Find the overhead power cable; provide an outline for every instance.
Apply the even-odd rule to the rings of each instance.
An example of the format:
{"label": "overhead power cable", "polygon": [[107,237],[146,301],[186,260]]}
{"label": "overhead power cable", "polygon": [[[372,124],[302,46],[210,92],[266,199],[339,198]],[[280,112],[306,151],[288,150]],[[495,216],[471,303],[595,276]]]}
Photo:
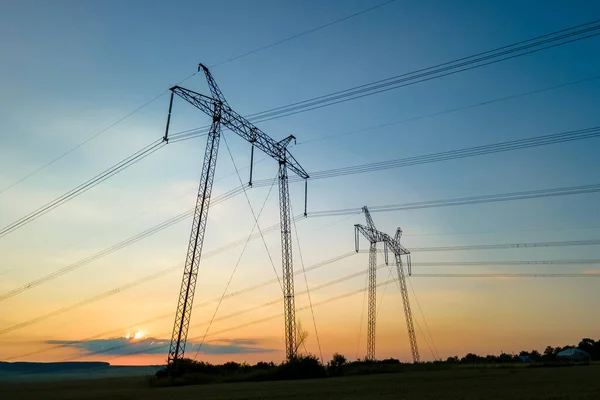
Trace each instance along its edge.
{"label": "overhead power cable", "polygon": [[[579,25],[480,53],[421,69],[324,95],[278,107],[268,110],[251,114],[244,116],[251,122],[258,123],[309,111],[384,92],[406,86],[435,79],[533,53],[600,35],[600,20]],[[209,126],[204,126],[173,139],[180,140],[199,136],[207,132]]]}
{"label": "overhead power cable", "polygon": [[[85,341],[97,339],[101,337],[120,333],[132,326],[141,326],[162,319],[172,317],[172,312],[152,317],[148,319],[137,321],[129,325],[107,331],[89,336],[79,341]],[[272,279],[253,285],[249,286],[227,294],[222,299],[227,299],[257,290],[267,286],[278,282],[278,279]],[[356,254],[354,250],[328,259],[315,264],[305,269],[306,272],[314,270],[323,267],[350,257]],[[51,346],[5,359],[9,361],[58,349],[68,347],[68,344],[58,344],[60,345]],[[193,310],[220,301],[221,297],[219,297],[197,303],[193,306]],[[97,296],[99,301],[101,295],[107,297],[120,292],[113,289]],[[163,273],[173,272],[172,268],[167,268],[157,272],[158,273],[165,272]],[[133,283],[145,281],[149,277],[143,277],[137,281],[134,281]],[[296,271],[295,276],[304,272],[302,271]],[[42,316],[35,318],[41,318]]]}
{"label": "overhead power cable", "polygon": [[[379,206],[370,206],[370,212],[389,212],[406,210],[477,204],[571,195],[600,192],[600,184],[516,192],[499,194],[407,203],[394,204]],[[0,295],[0,302],[17,295],[31,288],[42,284],[81,267],[150,236],[188,218],[194,210],[192,209],[148,229],[97,253],[20,287]],[[439,248],[422,248],[412,249],[415,251],[472,250],[499,249],[510,248],[574,246],[583,245],[598,245],[598,239],[589,240],[552,242],[518,243],[513,244],[507,243],[484,245],[458,246],[447,246]],[[345,208],[310,212],[308,218],[359,214],[362,213],[362,208]],[[238,246],[244,243],[245,239],[239,239],[207,253],[204,257],[208,257]],[[215,205],[240,193],[242,189],[236,188],[216,198],[211,205]],[[279,225],[277,224],[262,230],[263,235],[278,230]],[[298,215],[293,218],[297,221],[304,219],[302,215]],[[252,239],[260,237],[261,233],[254,233]]]}
{"label": "overhead power cable", "polygon": [[562,241],[540,242],[510,243],[471,245],[447,246],[425,247],[421,247],[411,248],[411,253],[416,252],[433,252],[456,251],[479,250],[490,250],[513,249],[527,249],[534,248],[557,247],[583,246],[596,245],[600,245],[600,239],[593,239],[589,240],[578,240]]}
{"label": "overhead power cable", "polygon": [[316,27],[288,37],[269,44],[241,54],[217,63],[208,68],[211,68],[234,61],[247,56],[255,54],[262,51],[298,38],[315,32],[356,17],[395,2],[397,0],[389,0],[379,4],[332,21]]}
{"label": "overhead power cable", "polygon": [[[479,146],[456,150],[381,162],[373,163],[314,172],[310,173],[312,179],[321,179],[402,167],[482,155],[573,141],[600,137],[600,127],[593,127],[524,139],[502,142],[494,144]],[[143,152],[138,152],[139,156],[127,158],[120,163],[41,208],[0,230],[0,238],[65,202],[73,198],[123,169],[130,163],[138,161],[159,147],[151,147]],[[268,186],[272,180],[259,180],[254,182],[253,187]],[[299,177],[294,176],[289,178],[290,182],[300,181]],[[155,142],[154,146],[163,146],[162,142]]]}
{"label": "overhead power cable", "polygon": [[[324,179],[341,176],[358,174],[377,171],[431,163],[491,154],[522,149],[549,145],[554,144],[600,137],[600,127],[593,127],[563,132],[502,142],[487,145],[477,146],[454,150],[404,158],[325,170],[309,172],[310,177],[309,180]],[[257,180],[253,182],[253,187],[269,186],[271,180]],[[289,182],[298,182],[304,180],[291,176]]]}
{"label": "overhead power cable", "polygon": [[[168,93],[170,90],[165,90],[160,93],[110,125],[94,134],[65,152],[4,188],[0,190],[0,194],[16,186],[27,179],[60,160],[111,129]],[[213,68],[248,56],[290,41],[326,28],[369,12],[394,2],[397,0],[390,0],[383,3],[370,7],[311,29],[306,30],[300,33],[272,43],[254,49],[214,64],[209,68]],[[199,72],[195,72],[175,84],[179,85],[195,76]]]}
{"label": "overhead power cable", "polygon": [[[519,229],[492,230],[480,231],[473,231],[439,232],[413,233],[405,234],[404,236],[416,237],[423,236],[449,236],[472,235],[484,235],[488,234],[511,233],[533,232],[548,231],[557,231],[576,230],[580,229],[585,230],[594,230],[600,228],[600,225],[593,225],[564,225],[552,227],[529,228]],[[350,216],[346,217],[350,219]]]}
{"label": "overhead power cable", "polygon": [[[413,262],[411,263],[413,267],[452,267],[457,266],[461,267],[482,266],[518,266],[535,265],[533,266],[542,265],[563,265],[561,266],[588,264],[600,264],[600,259],[565,259],[563,260],[509,260],[487,261],[444,261],[422,262]],[[368,250],[359,250],[359,253],[368,253]]]}
{"label": "overhead power cable", "polygon": [[[379,212],[387,212],[408,210],[433,208],[451,206],[468,205],[519,200],[582,194],[595,193],[600,192],[600,184],[595,184],[591,185],[586,185],[528,191],[503,193],[491,195],[477,196],[438,200],[407,203],[394,204],[379,206],[369,206],[370,213]],[[307,217],[318,217],[335,216],[355,214],[357,215],[362,212],[362,208],[348,208],[344,209],[336,209],[310,212]]]}
{"label": "overhead power cable", "polygon": [[[158,99],[169,92],[169,90],[165,90],[159,94],[135,109],[118,120],[79,143],[70,149],[64,152],[57,157],[39,167],[1,190],[0,189],[0,194],[16,186],[29,178],[60,160],[83,146],[111,129]],[[197,72],[195,72],[179,82],[176,85],[183,83],[197,74]]]}
{"label": "overhead power cable", "polygon": [[[410,73],[378,81],[373,83],[342,91],[331,95],[321,96],[317,98],[296,103],[287,106],[279,107],[270,111],[263,112],[249,115],[252,122],[263,122],[265,117],[270,117],[282,110],[289,110],[292,106],[293,113],[297,113],[297,107],[305,107],[308,103],[309,107],[314,106],[314,101],[321,103],[327,98],[335,100],[336,104],[342,101],[349,100],[339,100],[340,96],[344,97],[350,95],[359,94],[366,90],[367,91],[375,88],[379,90],[391,90],[385,86],[394,83],[396,79],[406,80],[413,75],[420,76],[425,73],[429,74],[441,67],[445,69],[450,67],[455,64],[460,65],[471,62],[479,62],[497,53],[502,55],[509,54],[533,47],[541,44],[550,43],[572,37],[576,37],[582,33],[594,32],[600,29],[600,25],[599,21],[595,21],[589,23],[555,32],[511,45],[502,47],[498,49],[489,51],[432,67],[427,68]],[[0,238],[36,218],[46,212],[58,206],[63,202],[58,197],[56,205],[54,202],[48,204],[8,226],[0,230]],[[172,135],[173,142],[189,137],[189,135],[197,135],[204,132],[203,127],[196,134],[193,132],[187,133],[182,136]],[[79,187],[73,190],[76,192],[67,194],[67,199],[77,196],[80,190],[85,191],[86,189]],[[594,33],[593,35],[572,39],[564,43],[553,44],[551,47],[582,39],[600,34],[600,33]],[[89,181],[82,185],[88,188],[92,187],[96,185]],[[119,171],[117,171],[104,178],[99,178],[101,182]],[[255,121],[252,118],[261,117],[263,119]],[[315,108],[310,108],[300,112],[308,111]],[[315,175],[312,179],[318,179]],[[534,51],[543,50],[543,48]],[[516,57],[514,55],[508,58]],[[533,144],[537,146],[542,144]],[[351,173],[347,171],[345,174]],[[367,95],[363,94],[360,97]],[[88,187],[87,184],[92,185]]]}
{"label": "overhead power cable", "polygon": [[[275,177],[271,186],[259,211],[258,215],[256,215],[249,198],[245,189],[244,190],[244,194],[254,219],[254,224],[248,236],[245,241],[236,263],[220,298],[216,306],[205,332],[204,336],[195,353],[194,360],[196,359],[206,337],[209,332],[213,322],[224,299],[235,274],[238,268],[242,258],[255,230],[257,227],[260,233],[259,219],[263,212],[277,178]],[[225,135],[222,135],[238,178],[243,187],[240,174],[232,154]],[[272,262],[273,269],[282,289],[284,291],[276,271],[273,263]],[[263,235],[261,233],[261,238],[268,252],[268,249]],[[270,259],[272,261],[270,253],[268,253]]]}
{"label": "overhead power cable", "polygon": [[[0,295],[0,302],[7,300],[32,288],[43,284],[59,277],[82,267],[150,236],[186,219],[191,215],[191,211],[187,211],[135,235],[103,250],[85,258],[75,262],[44,276],[36,279],[26,284]],[[238,240],[211,251],[204,254],[203,258],[207,258],[213,256],[243,243],[243,240]],[[211,202],[210,207],[214,206],[227,200],[240,193],[242,190],[235,189],[220,196],[218,196]],[[252,239],[258,238],[262,234],[276,231],[279,225],[277,224],[268,228],[263,232],[252,235]]]}
{"label": "overhead power cable", "polygon": [[459,273],[441,274],[443,273],[427,274],[412,273],[412,277],[421,278],[600,278],[600,273],[516,273],[512,274],[508,273],[475,273],[471,274]]}
{"label": "overhead power cable", "polygon": [[[335,169],[311,173],[311,179],[322,179],[337,176],[347,175],[428,163],[502,152],[585,139],[594,138],[600,136],[600,127],[595,127],[567,132],[505,142],[457,150],[382,162]],[[165,144],[159,141],[154,143],[158,147],[149,149],[145,148],[141,150],[81,185],[0,230],[0,238],[23,226],[64,203],[102,182],[153,152]],[[255,182],[255,186],[266,186],[268,182],[264,180]],[[183,139],[174,134],[171,138],[172,143]],[[290,182],[298,181],[298,176],[290,177]]]}
{"label": "overhead power cable", "polygon": [[[545,273],[529,274],[525,273],[507,274],[492,273],[486,274],[413,274],[412,277],[435,278],[504,278],[600,278],[600,273]],[[278,299],[246,310],[238,311],[220,318],[217,320],[222,320],[250,312],[280,302],[280,297]],[[312,289],[317,290],[366,274],[366,270],[360,272],[348,275],[344,277],[333,280]],[[323,304],[363,292],[367,288],[363,288],[316,303],[311,307],[316,307]],[[109,348],[96,352],[82,355],[76,358],[96,355],[127,347],[129,344]],[[62,344],[51,348],[25,354],[20,356],[12,357],[9,359],[15,359],[47,351],[54,349],[68,347],[68,344]],[[283,314],[278,314],[269,318],[251,322],[249,324],[257,323],[277,318]],[[217,335],[229,330],[238,329],[240,326],[215,332],[208,336]],[[387,281],[379,283],[377,286],[383,286],[395,282],[395,278]],[[150,322],[162,318],[170,316],[170,313],[162,316],[152,318],[144,322]],[[320,265],[325,265],[335,259],[322,263],[318,264],[308,269],[314,269]],[[353,252],[335,258],[338,260],[353,254]],[[82,340],[93,340],[103,335],[96,335],[88,339]],[[311,308],[307,306],[298,309],[298,311]],[[386,264],[380,264],[377,269],[383,268]],[[201,336],[189,339],[192,340],[199,339]],[[588,262],[593,260],[576,260]],[[564,260],[571,263],[575,260]],[[211,300],[219,302],[219,298]],[[109,334],[117,330],[114,330],[104,334]],[[546,264],[550,261],[542,261]],[[142,350],[142,352],[150,349],[150,348]],[[206,323],[198,324],[198,326],[203,325]],[[508,265],[506,262],[501,265]],[[137,324],[144,323],[139,321]],[[485,263],[487,266],[491,263]],[[168,332],[163,334],[167,336]]]}
{"label": "overhead power cable", "polygon": [[[266,253],[268,257],[273,271],[279,283],[279,285],[283,294],[284,290],[283,285],[280,279],[275,266],[273,259],[263,235],[259,224],[258,219],[254,211],[246,190],[246,186],[243,182],[236,164],[227,142],[224,134],[223,136],[224,140],[229,154],[233,165],[237,175],[238,180],[242,189],[247,203],[251,211],[254,220],[261,238]],[[271,183],[270,190],[272,190],[274,184],[277,180],[277,177],[273,179],[272,178]],[[294,221],[296,219],[292,218]]]}
{"label": "overhead power cable", "polygon": [[[149,282],[157,278],[180,269],[180,265],[177,265],[161,270],[137,280],[78,302],[41,315],[25,321],[0,330],[0,335],[15,331],[82,307]],[[217,311],[224,299],[239,295],[256,289],[253,287],[248,287],[227,296],[225,293],[221,296],[215,299],[203,302],[192,308],[194,308],[214,302],[217,302]],[[312,290],[318,290],[348,280],[366,273],[364,271],[342,277],[317,286]],[[216,318],[216,310],[208,324],[208,328],[204,335],[208,335],[208,330],[214,321],[229,318],[234,315]],[[311,266],[312,270],[332,263],[339,260],[339,257]],[[281,297],[277,299],[257,308],[279,303],[284,300]],[[267,281],[259,284],[262,288],[273,282]],[[169,313],[155,318],[154,320],[173,315]],[[303,291],[298,294],[304,294],[307,292]],[[295,275],[300,274],[296,271]]]}
{"label": "overhead power cable", "polygon": [[[439,200],[378,206],[370,206],[370,212],[387,212],[464,205],[521,200],[525,199],[540,198],[600,192],[600,184],[517,192]],[[0,295],[0,302],[19,294],[31,288],[42,284],[83,266],[152,235],[188,218],[194,209],[187,211],[116,244],[95,254],[13,290]],[[576,241],[548,242],[480,245],[460,247],[452,246],[446,246],[446,250],[489,249],[524,247],[546,247],[592,245],[598,245],[598,239]],[[363,208],[347,208],[309,212],[309,218],[361,214]],[[204,258],[238,246],[244,243],[245,239],[239,239],[207,253]],[[242,192],[241,186],[216,198],[211,205],[216,205]],[[279,225],[277,224],[260,231],[264,234],[272,232],[278,229]],[[434,248],[423,248],[413,249],[417,251],[444,251],[443,247],[438,250]],[[252,239],[260,238],[261,232],[253,234]],[[303,215],[298,215],[293,218],[298,221],[303,219]]]}
{"label": "overhead power cable", "polygon": [[549,91],[572,86],[583,83],[585,83],[600,79],[600,76],[585,78],[574,81],[533,90],[513,95],[480,102],[464,106],[449,109],[394,121],[386,123],[354,130],[345,132],[322,136],[298,142],[296,145],[302,145],[334,138],[368,132],[379,129],[419,120],[456,112],[478,107],[490,105],[535,94],[543,93]]}
{"label": "overhead power cable", "polygon": [[[318,347],[320,358],[322,363],[324,363],[323,355],[319,336],[317,326],[316,320],[314,312],[312,305],[312,299],[307,278],[306,271],[302,254],[299,237],[298,233],[297,226],[295,219],[292,219],[293,221],[294,232],[298,248],[298,251],[301,263],[304,280],[309,304],[311,311],[312,320]],[[293,209],[290,201],[290,211],[293,216]]]}
{"label": "overhead power cable", "polygon": [[46,313],[42,315],[0,330],[0,335],[2,335],[43,321],[79,308],[109,297],[116,294],[121,293],[163,276],[171,272],[174,272],[180,269],[180,265],[176,265],[166,269],[158,271],[152,274],[111,290],[78,302],[74,304]]}
{"label": "overhead power cable", "polygon": [[[214,320],[215,322],[229,319],[250,313],[279,303],[284,300],[280,297],[277,298],[252,307],[236,311],[220,317]],[[356,278],[367,273],[367,271],[359,271],[359,272],[344,276],[330,281],[313,288],[312,290],[314,291],[326,288],[336,284]],[[128,347],[130,344],[122,344],[97,351],[92,354],[86,354],[76,358],[79,358],[85,356],[101,354]],[[198,328],[207,324],[209,322],[201,322],[191,327],[194,328]],[[298,311],[306,309],[310,309],[310,305],[296,309]],[[200,339],[205,335],[200,335],[189,340]],[[169,334],[166,332],[158,334],[158,336],[163,336]],[[386,265],[382,264],[376,267],[380,269]],[[216,333],[208,334],[207,337],[215,335]],[[303,291],[297,294],[304,294],[307,292]],[[320,303],[314,303],[315,306]],[[219,331],[220,334],[223,331]]]}
{"label": "overhead power cable", "polygon": [[[283,313],[278,313],[268,317],[255,320],[227,328],[211,333],[208,337],[218,336],[228,332],[249,326],[258,324],[283,317]],[[322,300],[313,304],[313,308],[356,295],[364,292],[367,288],[361,288]],[[126,344],[87,354],[82,354],[74,358],[65,359],[65,361],[94,356],[100,354],[109,352],[128,347],[131,344]],[[155,350],[168,347],[168,344],[164,345],[154,346],[137,350],[134,352],[118,355],[115,357],[127,356],[144,353],[150,350]],[[569,274],[569,276],[562,276],[562,278],[573,277],[596,277],[600,278],[600,274]],[[394,282],[394,278],[377,284],[377,288]],[[296,310],[297,312],[307,310],[311,307],[307,305]],[[536,277],[545,278],[552,276],[554,274],[545,274]],[[190,342],[198,339],[202,336],[197,336],[189,339]],[[449,277],[461,274],[447,274]],[[248,309],[247,312],[256,311],[255,309]],[[235,316],[245,312],[236,312]],[[205,324],[205,322],[194,326],[195,327]],[[427,276],[433,277],[434,273]],[[495,278],[497,276],[488,276]],[[166,335],[169,333],[165,333],[161,335]],[[384,267],[382,265],[378,267]],[[268,305],[272,305],[270,302]]]}
{"label": "overhead power cable", "polygon": [[[434,356],[434,360],[441,360],[439,353],[436,346],[428,324],[417,296],[412,282],[411,275],[407,279],[411,288],[415,302],[417,305],[423,321],[426,330],[422,330],[419,325],[417,320],[414,321],[417,322],[417,326],[421,329],[423,337],[425,338],[427,337],[425,333],[426,332],[433,348],[432,350],[430,346],[430,350]],[[428,346],[429,348],[429,343]]]}
{"label": "overhead power cable", "polygon": [[[415,324],[434,360],[436,360],[439,358],[436,354],[437,348],[434,352],[435,345],[433,344],[433,340],[430,332],[428,329],[429,339],[425,331],[421,326],[417,318],[414,318],[413,322]],[[413,296],[418,305],[419,310],[426,327],[428,328],[425,318],[413,288]],[[379,306],[377,310],[377,316],[379,315],[379,311],[382,305],[383,301],[388,285],[384,286]],[[400,284],[399,277],[394,277],[393,280],[399,290],[400,295],[402,295],[402,292]],[[394,274],[391,266],[387,265],[389,271],[388,278],[389,281]],[[432,344],[429,343],[431,339]],[[412,282],[411,287],[412,289]]]}
{"label": "overhead power cable", "polygon": [[31,222],[50,211],[71,200],[83,193],[96,186],[126,168],[140,161],[144,158],[156,151],[166,144],[160,140],[151,143],[142,149],[122,160],[116,164],[64,194],[58,197],[41,207],[6,226],[0,230],[0,238],[5,236]]}

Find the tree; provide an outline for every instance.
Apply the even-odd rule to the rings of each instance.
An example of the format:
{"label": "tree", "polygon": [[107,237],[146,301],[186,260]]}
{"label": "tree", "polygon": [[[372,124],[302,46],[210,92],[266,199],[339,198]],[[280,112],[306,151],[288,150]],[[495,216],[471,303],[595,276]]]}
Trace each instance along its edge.
{"label": "tree", "polygon": [[348,362],[347,361],[346,357],[338,353],[334,353],[333,356],[332,361],[331,359],[330,365],[333,365],[337,367],[340,367],[346,364]]}
{"label": "tree", "polygon": [[545,361],[552,361],[556,359],[556,355],[555,350],[552,346],[547,346],[543,353],[542,358]]}
{"label": "tree", "polygon": [[466,364],[472,364],[477,363],[481,361],[481,357],[473,353],[468,353],[468,354],[464,356],[461,360],[461,363]]}
{"label": "tree", "polygon": [[583,338],[580,342],[577,347],[581,350],[582,350],[588,353],[592,358],[592,359],[596,360],[600,358],[600,341],[594,341],[593,339],[587,338]]}
{"label": "tree", "polygon": [[332,360],[328,363],[328,369],[331,375],[341,375],[343,372],[344,367],[347,363],[347,361],[346,357],[338,353],[334,353]]}

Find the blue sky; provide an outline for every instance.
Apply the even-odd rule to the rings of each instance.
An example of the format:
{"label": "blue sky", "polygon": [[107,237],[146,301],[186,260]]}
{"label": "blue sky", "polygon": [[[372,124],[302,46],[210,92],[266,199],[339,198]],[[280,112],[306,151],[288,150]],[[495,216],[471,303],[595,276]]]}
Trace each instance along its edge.
{"label": "blue sky", "polygon": [[[199,61],[210,68],[230,105],[242,116],[441,63],[592,20],[600,11],[600,5],[590,1],[549,1],[544,3],[509,1],[396,1],[362,15],[231,62],[220,62],[378,4],[370,1],[141,2],[20,2],[0,5],[0,47],[4,63],[0,79],[0,188],[8,185],[100,131],[194,72]],[[593,38],[546,51],[349,102],[259,124],[275,140],[294,133],[299,142],[290,149],[308,172],[414,156],[600,125],[600,79],[514,99],[325,140],[301,143],[322,137],[421,116],[599,76],[600,40]],[[0,288],[3,293],[110,246],[193,206],[205,143],[203,138],[171,144],[94,189],[0,240]],[[309,211],[430,200],[598,183],[600,141],[591,140],[309,182]],[[598,194],[373,214],[379,228],[391,233],[401,224],[406,247],[559,240],[594,239],[599,235]],[[575,309],[572,333],[555,324],[544,333],[511,332],[525,338],[514,347],[600,335],[600,327],[587,321],[597,286],[594,280],[519,280],[507,282],[416,279],[412,280],[428,321],[446,354],[462,351],[464,346],[443,338],[448,314],[470,326],[486,316],[473,302],[477,299],[489,310],[491,304],[505,323],[527,317],[545,321],[552,314],[531,298],[531,293],[565,311]],[[184,261],[189,220],[108,257],[0,304],[0,328],[13,325]],[[5,226],[163,135],[169,98],[166,94],[95,139],[0,196],[0,225]],[[6,340],[24,341],[75,340],[158,313],[174,310],[180,275],[179,271],[144,286],[16,332]],[[317,218],[297,223],[303,258],[307,266],[353,249],[353,225],[364,220],[360,216]],[[414,254],[413,262],[599,258],[596,246],[549,249]],[[248,235],[254,223],[243,195],[211,209],[205,251]],[[204,261],[197,299],[212,298],[222,293],[240,249]],[[230,289],[273,277],[272,267],[260,241],[250,243]],[[391,331],[405,336],[398,295],[383,305],[380,327],[388,354],[406,353],[405,340],[398,351]],[[323,307],[322,323],[333,345],[338,341],[329,317],[334,314],[357,335],[362,295],[347,304]],[[209,119],[180,99],[174,106],[171,132],[207,125]],[[308,283],[315,285],[366,268],[367,256],[362,253],[343,265],[311,272]],[[213,196],[239,186],[230,159],[222,141]],[[248,165],[251,150],[245,141],[225,132],[238,168]],[[276,286],[226,306],[232,310],[278,297]],[[266,227],[278,222],[276,187],[269,197],[259,224]],[[571,271],[598,270],[598,265],[526,267],[526,271]],[[256,166],[255,179],[273,178],[277,165],[267,159]],[[280,268],[279,238],[274,233],[266,237],[278,273]],[[204,77],[198,74],[180,85],[208,94]],[[364,286],[359,278],[318,296],[323,298]],[[248,192],[255,210],[260,209],[269,188],[258,188]],[[295,213],[302,211],[303,185],[293,184],[292,199]],[[129,328],[146,330],[155,339],[173,323],[167,318],[161,325]],[[493,323],[487,331],[472,334],[501,344]],[[478,271],[515,272],[517,267],[479,267]],[[282,341],[278,320],[269,336]],[[264,332],[243,331],[247,335],[263,340]],[[198,319],[211,315],[212,309],[202,311]],[[296,269],[301,265],[295,241]],[[296,280],[297,290],[305,286],[301,277]],[[225,340],[239,340],[234,331]],[[22,314],[6,313],[18,306]],[[477,270],[457,267],[456,272]]]}

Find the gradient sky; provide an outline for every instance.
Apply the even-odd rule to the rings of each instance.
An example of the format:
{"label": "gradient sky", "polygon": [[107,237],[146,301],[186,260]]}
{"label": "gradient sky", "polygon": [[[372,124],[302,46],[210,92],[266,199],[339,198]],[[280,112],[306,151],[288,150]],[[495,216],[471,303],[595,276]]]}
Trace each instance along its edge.
{"label": "gradient sky", "polygon": [[[4,188],[108,126],[194,72],[199,61],[209,66],[378,4],[369,0],[293,1],[253,1],[3,2],[0,6],[0,134],[0,188]],[[596,38],[349,102],[259,124],[275,140],[294,134],[299,142],[290,149],[308,172],[432,153],[600,125],[600,79],[491,104],[324,140],[311,140],[600,76],[600,39]],[[230,105],[242,116],[441,63],[596,19],[600,4],[593,1],[544,1],[450,1],[397,1],[335,25],[211,69]],[[90,357],[89,352],[124,342],[126,333],[144,332],[143,345],[169,343],[191,220],[187,220],[144,240],[65,275],[0,302],[0,331],[28,324],[0,335],[0,360],[107,360],[114,364],[161,363],[167,350],[127,356],[116,351]],[[422,358],[432,360],[431,337],[440,356],[507,352],[577,343],[583,337],[600,338],[597,310],[600,279],[474,279],[413,277],[411,296]],[[193,207],[206,138],[171,144],[63,206],[0,239],[0,293],[4,293],[107,248]],[[598,183],[600,140],[589,140],[309,182],[309,211],[351,208]],[[600,236],[599,193],[551,198],[373,214],[377,227],[391,234],[402,225],[405,247],[596,239]],[[64,158],[0,195],[0,226],[5,226],[97,174],[163,134],[169,97],[165,95]],[[276,283],[223,300],[199,357],[211,361],[280,361],[284,358],[281,294]],[[413,273],[458,272],[600,272],[600,265],[546,265],[510,267],[417,267],[418,262],[600,259],[598,246],[413,254]],[[333,352],[362,357],[365,350],[365,318],[359,335],[364,294],[359,293],[313,308],[323,355],[328,360]],[[294,259],[296,271],[354,250],[354,223],[364,223],[363,215],[306,219],[297,224],[301,253],[294,238]],[[399,290],[392,284],[378,289],[377,356],[410,360],[408,342]],[[244,195],[211,207],[204,249],[205,253],[250,234],[254,221]],[[202,261],[195,304],[220,297],[242,250],[238,247]],[[229,288],[229,293],[275,278],[262,240],[250,241]],[[366,272],[368,254],[361,253],[306,273],[309,288],[355,273]],[[213,197],[240,185],[225,144],[221,141]],[[207,125],[208,118],[180,99],[174,105],[171,132]],[[143,284],[37,322],[33,320],[171,267],[170,273]],[[365,288],[365,275],[311,292],[313,304]],[[196,307],[188,336],[194,345],[200,342],[217,303]],[[297,294],[298,317],[310,333],[305,350],[319,354],[316,338],[306,294]],[[248,165],[250,146],[230,132],[224,132],[238,169]],[[264,228],[279,222],[276,186],[267,201],[259,223]],[[278,274],[282,274],[278,232],[264,236]],[[255,179],[275,178],[277,165],[267,159],[255,167]],[[292,184],[291,195],[295,215],[303,209],[303,184]],[[208,94],[204,77],[198,74],[181,85]],[[248,191],[257,214],[270,188]],[[273,301],[270,305],[230,318],[218,318]],[[296,292],[307,289],[303,276],[296,276]],[[388,270],[382,267],[377,279],[388,280]],[[165,318],[139,324],[162,314]]]}

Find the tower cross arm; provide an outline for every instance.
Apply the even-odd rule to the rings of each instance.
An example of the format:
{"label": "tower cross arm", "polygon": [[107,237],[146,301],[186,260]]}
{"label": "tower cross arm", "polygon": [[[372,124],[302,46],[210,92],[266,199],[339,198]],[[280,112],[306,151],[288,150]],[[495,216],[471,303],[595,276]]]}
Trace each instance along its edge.
{"label": "tower cross arm", "polygon": [[304,179],[308,179],[309,175],[300,165],[286,147],[286,143],[281,143],[276,141],[242,116],[233,110],[228,105],[217,100],[188,89],[178,86],[174,86],[171,91],[208,115],[212,117],[216,107],[220,107],[220,120],[223,125],[247,141],[253,144],[268,155],[285,164],[289,170]]}
{"label": "tower cross arm", "polygon": [[403,246],[396,240],[395,240],[388,235],[386,234],[382,234],[386,237],[385,238],[384,240],[395,255],[406,255],[410,254],[410,251]]}
{"label": "tower cross arm", "polygon": [[396,240],[385,233],[364,225],[356,224],[355,229],[360,233],[371,243],[377,243],[382,242],[388,245],[389,249],[396,255],[405,255],[410,254],[410,251],[403,246]]}
{"label": "tower cross arm", "polygon": [[382,242],[385,234],[369,227],[360,224],[356,224],[355,226],[356,230],[362,234],[370,243]]}

